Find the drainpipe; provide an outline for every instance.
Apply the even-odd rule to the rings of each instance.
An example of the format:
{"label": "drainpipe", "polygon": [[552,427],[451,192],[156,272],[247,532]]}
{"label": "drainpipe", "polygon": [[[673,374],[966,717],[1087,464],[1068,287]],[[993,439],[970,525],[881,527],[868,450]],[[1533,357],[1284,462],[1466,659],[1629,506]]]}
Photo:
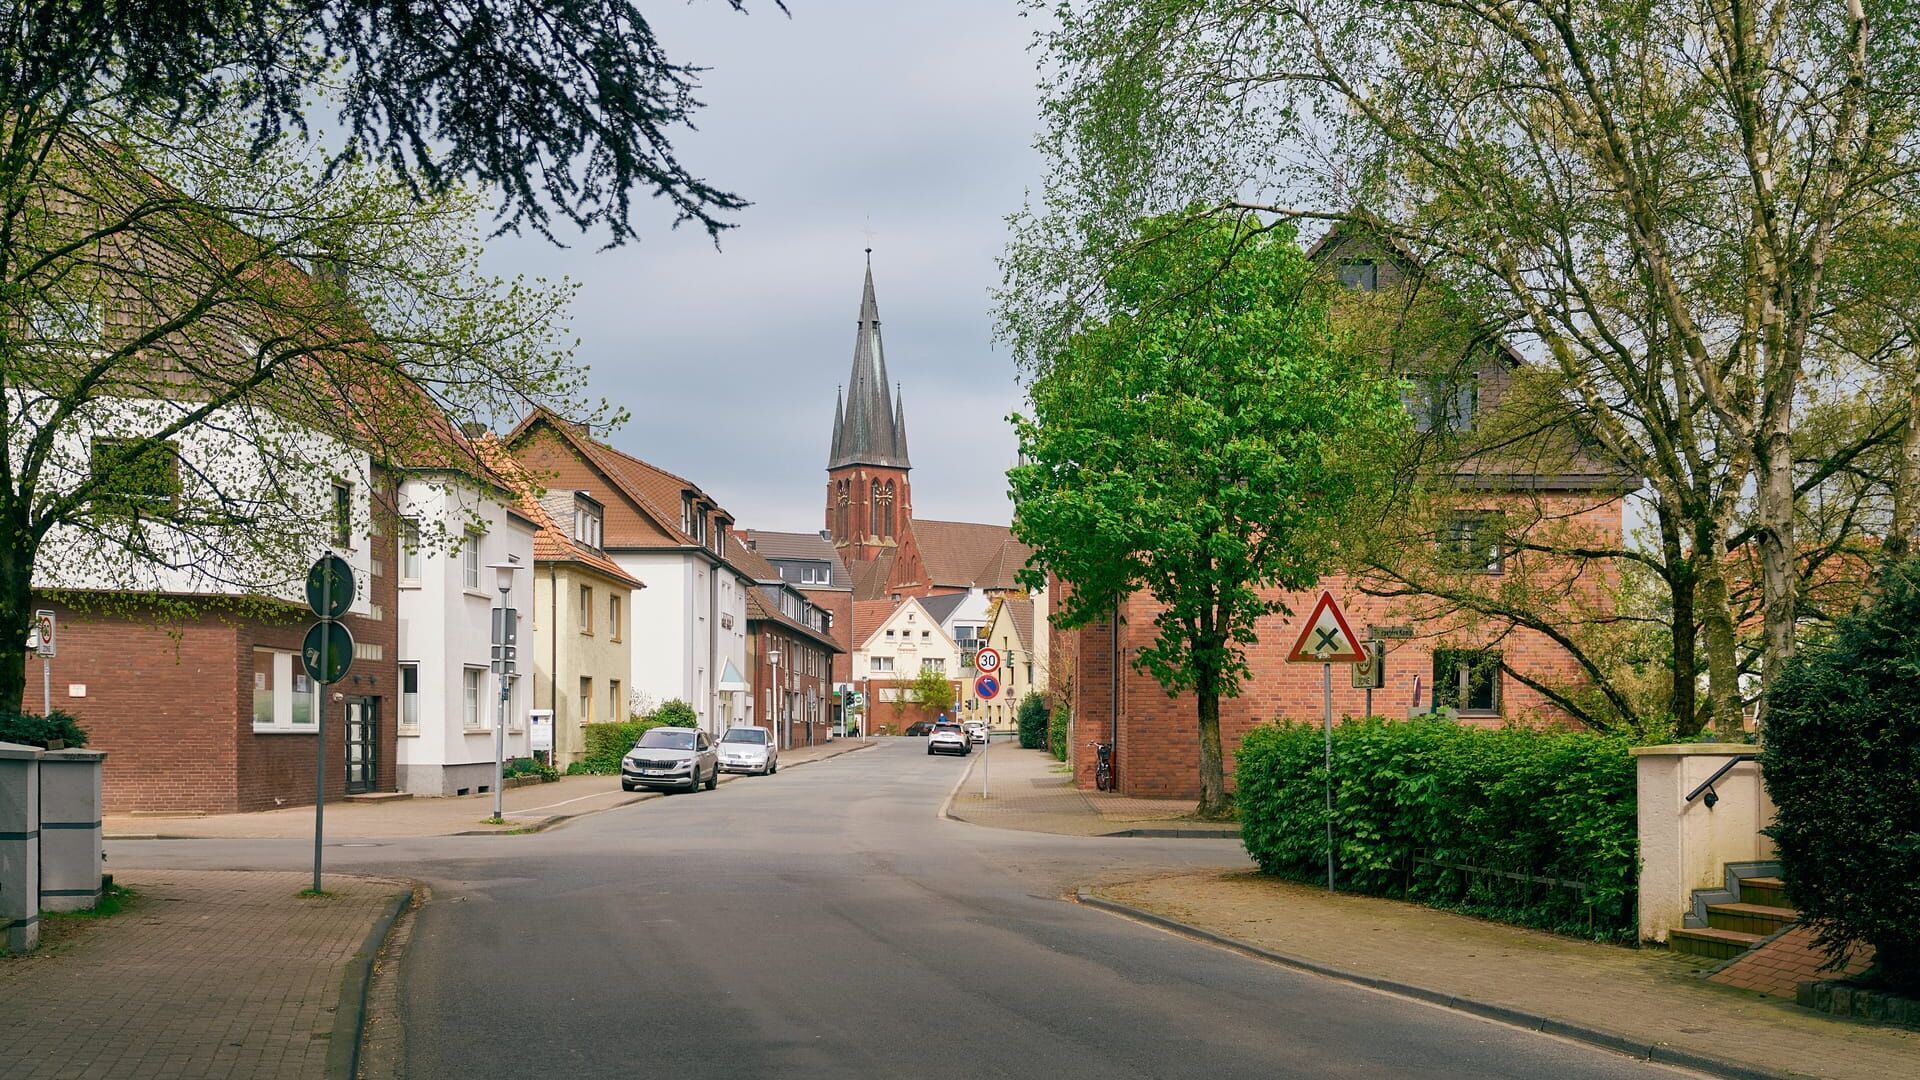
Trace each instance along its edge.
{"label": "drainpipe", "polygon": [[1110,730],[1110,740],[1112,744],[1113,766],[1117,777],[1119,762],[1118,727],[1118,673],[1120,654],[1119,636],[1120,618],[1120,600],[1117,592],[1114,601],[1112,625],[1112,646],[1110,698],[1111,711]]}

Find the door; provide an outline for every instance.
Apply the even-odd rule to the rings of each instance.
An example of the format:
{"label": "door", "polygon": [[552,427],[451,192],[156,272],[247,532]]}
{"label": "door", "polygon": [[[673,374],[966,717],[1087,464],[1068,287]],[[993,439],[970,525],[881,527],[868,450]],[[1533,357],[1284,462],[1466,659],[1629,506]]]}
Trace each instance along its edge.
{"label": "door", "polygon": [[346,709],[345,749],[346,755],[346,790],[348,794],[368,793],[377,790],[378,766],[378,697],[355,697],[347,698]]}

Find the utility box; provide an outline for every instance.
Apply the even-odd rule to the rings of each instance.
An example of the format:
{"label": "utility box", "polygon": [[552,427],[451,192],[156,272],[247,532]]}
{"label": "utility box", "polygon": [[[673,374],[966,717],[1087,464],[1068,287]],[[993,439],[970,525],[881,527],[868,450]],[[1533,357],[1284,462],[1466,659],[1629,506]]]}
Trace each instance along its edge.
{"label": "utility box", "polygon": [[4,946],[13,953],[33,950],[39,940],[40,822],[39,764],[44,751],[37,747],[0,742],[0,932],[4,932]]}
{"label": "utility box", "polygon": [[43,752],[40,763],[40,902],[42,911],[55,912],[82,910],[95,906],[101,897],[103,873],[102,786],[103,751],[76,749]]}

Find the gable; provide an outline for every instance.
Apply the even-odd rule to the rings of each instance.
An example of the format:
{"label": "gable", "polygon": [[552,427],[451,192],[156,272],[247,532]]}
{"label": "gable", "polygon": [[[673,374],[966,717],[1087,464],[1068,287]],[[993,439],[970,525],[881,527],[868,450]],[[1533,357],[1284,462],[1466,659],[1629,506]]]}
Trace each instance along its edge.
{"label": "gable", "polygon": [[512,454],[532,475],[535,481],[550,490],[583,490],[603,504],[603,545],[608,548],[665,546],[678,543],[677,539],[660,527],[651,515],[593,463],[584,458],[563,438],[543,424],[528,431],[512,445]]}

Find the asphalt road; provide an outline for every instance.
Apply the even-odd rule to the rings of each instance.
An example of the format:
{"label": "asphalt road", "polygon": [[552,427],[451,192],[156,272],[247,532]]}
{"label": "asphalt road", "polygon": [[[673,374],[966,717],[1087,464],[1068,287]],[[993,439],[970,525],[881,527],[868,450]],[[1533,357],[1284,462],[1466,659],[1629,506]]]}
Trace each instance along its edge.
{"label": "asphalt road", "polygon": [[[409,1076],[940,1077],[1616,1077],[1690,1074],[1256,961],[1062,901],[1079,883],[1209,865],[1245,865],[1236,841],[1073,838],[983,828],[937,817],[966,761],[925,756],[918,741],[903,740],[796,770],[614,810],[533,836],[444,838],[332,849],[330,866],[425,878],[435,894],[419,914],[402,972]],[[168,841],[112,844],[115,865],[302,866],[310,851],[294,841]]]}

